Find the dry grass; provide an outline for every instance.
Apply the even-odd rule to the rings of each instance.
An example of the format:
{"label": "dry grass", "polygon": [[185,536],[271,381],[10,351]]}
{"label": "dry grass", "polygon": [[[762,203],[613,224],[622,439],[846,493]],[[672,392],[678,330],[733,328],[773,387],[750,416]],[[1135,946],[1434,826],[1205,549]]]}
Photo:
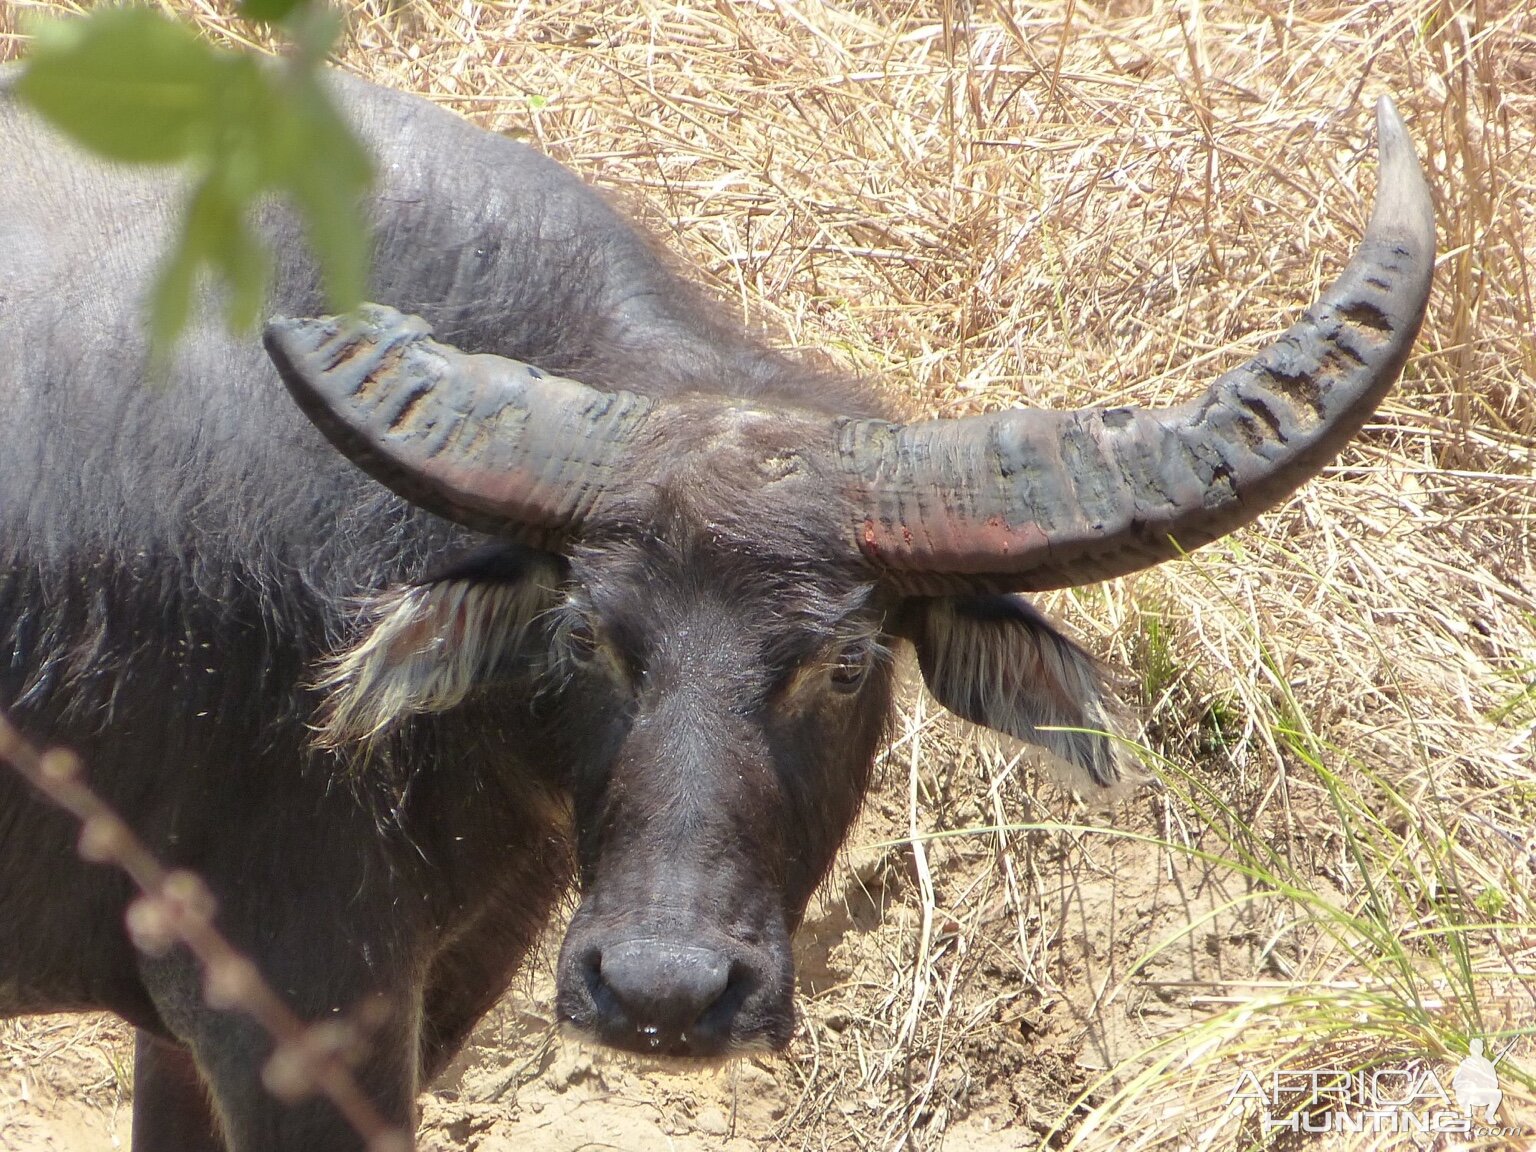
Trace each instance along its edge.
{"label": "dry grass", "polygon": [[[807,952],[806,1026],[789,1060],[769,1065],[794,1101],[750,1146],[881,1149],[977,1146],[990,1126],[1002,1144],[1240,1148],[1261,1141],[1252,1118],[1226,1106],[1238,1068],[1393,1066],[1420,1057],[1447,1074],[1473,1036],[1525,1036],[1503,1066],[1508,1113],[1536,1131],[1536,578],[1531,537],[1536,494],[1536,15],[1524,0],[1238,3],[1222,0],[984,3],[492,3],[403,0],[360,4],[341,63],[374,80],[419,91],[494,129],[527,139],[610,190],[681,252],[745,320],[885,380],[919,412],[950,414],[1016,404],[1157,403],[1185,396],[1279,329],[1344,262],[1363,225],[1374,177],[1369,108],[1383,91],[1398,99],[1435,186],[1443,255],[1429,319],[1401,387],[1333,469],[1255,527],[1182,563],[1055,598],[1049,605],[1124,673],[1166,784],[1095,832],[1080,814],[1026,800],[1007,761],[915,704],[849,868],[831,887]],[[242,36],[223,6],[175,0],[215,36]],[[1372,1148],[1402,1139],[1364,1133],[1332,1142]],[[16,0],[0,12],[0,56],[18,9]]]}

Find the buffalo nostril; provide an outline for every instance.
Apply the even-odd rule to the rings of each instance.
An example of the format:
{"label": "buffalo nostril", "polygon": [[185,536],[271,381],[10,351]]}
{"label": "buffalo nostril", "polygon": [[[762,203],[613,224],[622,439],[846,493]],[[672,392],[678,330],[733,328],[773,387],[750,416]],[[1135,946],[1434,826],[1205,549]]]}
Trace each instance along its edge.
{"label": "buffalo nostril", "polygon": [[648,1045],[655,1050],[677,1037],[687,1044],[687,1032],[721,999],[731,982],[731,964],[726,957],[708,948],[651,941],[628,941],[603,950],[597,962],[598,978]]}

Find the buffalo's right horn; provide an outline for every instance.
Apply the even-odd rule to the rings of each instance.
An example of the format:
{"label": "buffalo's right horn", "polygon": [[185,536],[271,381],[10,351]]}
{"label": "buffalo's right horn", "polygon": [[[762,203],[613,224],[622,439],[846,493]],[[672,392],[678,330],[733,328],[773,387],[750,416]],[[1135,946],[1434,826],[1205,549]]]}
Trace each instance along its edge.
{"label": "buffalo's right horn", "polygon": [[1091,409],[1067,412],[1013,411],[902,426],[870,420],[844,420],[839,433],[840,464],[858,512],[851,526],[854,542],[872,568],[898,590],[919,594],[965,590],[1026,591],[1087,583],[1136,571],[1211,541],[1251,521],[1320,470],[1361,426],[1400,373],[1426,310],[1434,263],[1432,203],[1405,127],[1388,99],[1376,108],[1381,159],[1377,202],[1360,248],[1338,279],[1295,325],[1246,363],[1222,375],[1199,400],[1169,410]]}
{"label": "buffalo's right horn", "polygon": [[577,530],[599,500],[624,447],[636,437],[654,407],[653,400],[625,391],[600,391],[518,361],[491,355],[469,355],[430,339],[431,330],[423,320],[377,305],[366,305],[356,316],[272,320],[265,332],[266,349],[300,407],[342,453],[402,497],[440,515],[484,532],[515,536],[536,547],[552,547]]}

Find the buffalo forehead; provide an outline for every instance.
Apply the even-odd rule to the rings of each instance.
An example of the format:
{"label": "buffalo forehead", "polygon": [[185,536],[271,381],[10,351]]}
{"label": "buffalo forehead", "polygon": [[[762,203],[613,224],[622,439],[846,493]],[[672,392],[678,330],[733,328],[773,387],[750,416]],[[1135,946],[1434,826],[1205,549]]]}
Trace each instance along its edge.
{"label": "buffalo forehead", "polygon": [[700,398],[675,402],[656,414],[651,435],[633,447],[626,480],[611,492],[596,515],[599,521],[582,534],[590,539],[639,534],[661,536],[693,555],[716,547],[763,557],[802,557],[807,552],[834,564],[849,513],[832,464],[835,440],[830,421],[823,415]]}
{"label": "buffalo forehead", "polygon": [[687,617],[725,605],[742,626],[773,624],[772,631],[835,634],[844,619],[870,605],[868,573],[847,541],[845,500],[810,449],[778,434],[764,438],[737,430],[698,438],[693,447],[629,487],[622,501],[607,505],[600,523],[589,525],[573,555],[575,576],[589,591],[604,616],[627,616],[638,610],[660,628],[680,626]]}

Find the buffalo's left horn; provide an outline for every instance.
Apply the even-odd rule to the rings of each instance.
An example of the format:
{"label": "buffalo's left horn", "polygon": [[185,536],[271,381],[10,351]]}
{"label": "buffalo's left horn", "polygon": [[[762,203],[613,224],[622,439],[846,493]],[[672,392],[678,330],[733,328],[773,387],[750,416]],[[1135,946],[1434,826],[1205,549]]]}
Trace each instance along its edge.
{"label": "buffalo's left horn", "polygon": [[845,420],[838,431],[841,466],[859,513],[852,528],[860,551],[891,585],[913,594],[962,590],[1024,591],[1082,584],[1136,571],[1207,543],[1251,521],[1320,470],[1357,431],[1401,372],[1426,308],[1435,260],[1432,202],[1404,125],[1387,98],[1377,106],[1380,173],[1376,204],[1360,248],[1338,279],[1294,326],[1246,363],[1224,374],[1196,401],[1169,410],[1092,409],[1064,412],[1014,411],[903,426],[868,420]]}
{"label": "buffalo's left horn", "polygon": [[402,497],[440,515],[485,532],[512,535],[540,547],[549,546],[578,529],[603,494],[618,456],[645,424],[654,402],[632,393],[600,391],[521,362],[490,355],[468,355],[432,340],[426,322],[383,306],[367,305],[357,315],[314,319],[273,319],[265,332],[266,349],[300,407],[341,452]]}

